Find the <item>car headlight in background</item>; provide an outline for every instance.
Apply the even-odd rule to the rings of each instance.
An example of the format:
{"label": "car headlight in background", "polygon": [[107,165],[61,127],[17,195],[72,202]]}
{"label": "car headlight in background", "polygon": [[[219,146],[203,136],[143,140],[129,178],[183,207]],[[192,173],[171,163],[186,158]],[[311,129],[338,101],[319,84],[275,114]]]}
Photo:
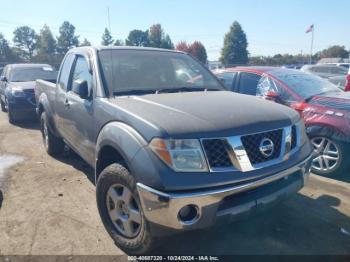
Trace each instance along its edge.
{"label": "car headlight in background", "polygon": [[152,150],[158,155],[158,157],[174,170],[181,172],[199,172],[208,170],[207,166],[200,142],[196,139],[171,139],[167,140],[158,138],[154,138],[149,145]]}
{"label": "car headlight in background", "polygon": [[23,90],[19,88],[12,88],[11,90],[11,94],[15,97],[23,97],[25,96]]}

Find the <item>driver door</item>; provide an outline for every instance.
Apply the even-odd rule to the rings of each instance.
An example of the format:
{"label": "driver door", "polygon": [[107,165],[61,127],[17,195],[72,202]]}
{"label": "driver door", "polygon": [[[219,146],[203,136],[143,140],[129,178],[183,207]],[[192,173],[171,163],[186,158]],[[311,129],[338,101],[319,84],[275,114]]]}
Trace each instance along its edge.
{"label": "driver door", "polygon": [[[93,90],[94,82],[94,78],[89,66],[89,63],[85,55],[76,55],[72,70],[72,75],[69,81],[67,94],[66,98],[69,105],[69,120],[70,124],[68,126],[72,139],[70,142],[73,147],[77,150],[83,159],[90,163],[94,163],[94,140],[96,128],[95,129]],[[80,96],[72,91],[72,86],[75,81],[86,81],[88,86],[89,93],[89,97],[86,99],[81,98]]]}

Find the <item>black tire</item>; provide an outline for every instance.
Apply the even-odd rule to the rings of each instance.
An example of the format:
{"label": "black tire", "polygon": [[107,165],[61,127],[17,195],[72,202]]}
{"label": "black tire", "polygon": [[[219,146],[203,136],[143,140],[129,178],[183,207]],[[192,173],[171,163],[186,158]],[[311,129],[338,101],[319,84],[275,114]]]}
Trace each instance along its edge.
{"label": "black tire", "polygon": [[13,113],[10,106],[8,106],[7,115],[8,113],[8,120],[10,124],[14,124],[18,121],[17,120],[13,114]]}
{"label": "black tire", "polygon": [[2,112],[6,112],[7,111],[4,103],[0,98],[1,110]]}
{"label": "black tire", "polygon": [[[127,169],[121,165],[116,163],[110,165],[103,170],[98,179],[96,189],[96,196],[99,213],[105,228],[117,246],[129,255],[139,255],[148,253],[152,248],[153,250],[154,238],[151,233],[149,225],[145,218],[140,202],[134,178],[129,173]],[[132,238],[125,237],[114,225],[109,215],[107,205],[107,193],[111,186],[116,184],[121,185],[129,189],[139,208],[141,215],[141,224],[137,235]]]}
{"label": "black tire", "polygon": [[312,167],[311,171],[315,174],[328,177],[336,177],[345,175],[346,172],[348,172],[350,165],[350,145],[346,143],[338,141],[334,139],[327,136],[314,136],[309,138],[312,140],[318,138],[324,138],[330,141],[335,145],[339,153],[339,159],[337,163],[331,170],[320,170],[314,167],[314,164]]}
{"label": "black tire", "polygon": [[47,124],[47,116],[45,112],[44,111],[41,115],[41,131],[46,152],[50,155],[52,156],[56,156],[62,153],[63,153],[65,144],[61,138],[59,138],[52,134]]}

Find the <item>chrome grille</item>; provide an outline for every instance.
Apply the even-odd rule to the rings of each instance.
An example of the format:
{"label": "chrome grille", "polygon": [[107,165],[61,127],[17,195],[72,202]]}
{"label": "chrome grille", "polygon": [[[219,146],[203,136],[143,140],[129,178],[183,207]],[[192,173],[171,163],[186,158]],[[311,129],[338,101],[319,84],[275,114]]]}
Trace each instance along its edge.
{"label": "chrome grille", "polygon": [[[209,167],[212,172],[221,171],[239,170],[245,172],[266,167],[281,162],[285,159],[288,159],[289,155],[295,153],[298,146],[298,136],[297,127],[293,125],[288,127],[255,134],[222,138],[202,139],[202,144],[207,160]],[[268,157],[264,156],[260,150],[261,141],[266,138],[271,140],[274,145],[274,152]]]}

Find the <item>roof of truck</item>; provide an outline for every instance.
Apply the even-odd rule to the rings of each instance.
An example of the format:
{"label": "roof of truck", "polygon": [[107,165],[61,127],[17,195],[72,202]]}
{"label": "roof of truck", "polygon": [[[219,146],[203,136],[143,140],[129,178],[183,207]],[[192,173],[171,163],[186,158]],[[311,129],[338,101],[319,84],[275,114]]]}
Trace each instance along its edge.
{"label": "roof of truck", "polygon": [[153,51],[170,52],[181,53],[185,53],[177,50],[174,50],[158,48],[146,47],[128,46],[85,46],[83,47],[77,47],[70,50],[88,49],[92,49],[96,51],[107,50],[136,50]]}

